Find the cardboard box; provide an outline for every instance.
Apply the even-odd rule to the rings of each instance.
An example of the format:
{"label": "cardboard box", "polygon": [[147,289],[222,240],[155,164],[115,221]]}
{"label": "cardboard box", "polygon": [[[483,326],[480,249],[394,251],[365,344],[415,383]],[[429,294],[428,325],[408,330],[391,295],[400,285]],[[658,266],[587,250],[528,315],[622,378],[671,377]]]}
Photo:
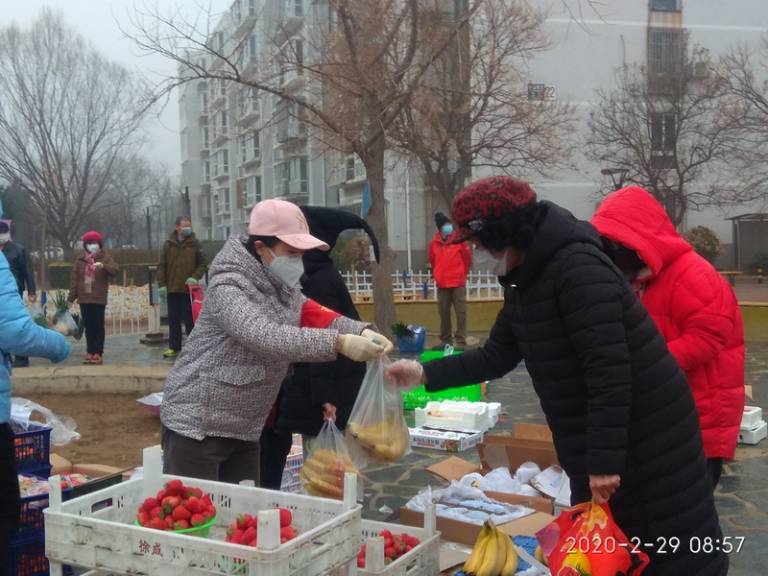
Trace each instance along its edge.
{"label": "cardboard box", "polygon": [[483,433],[478,431],[466,431],[433,429],[428,427],[409,428],[411,443],[412,447],[424,448],[444,451],[449,452],[456,452],[465,451],[474,447],[483,441]]}
{"label": "cardboard box", "polygon": [[[482,526],[445,518],[438,517],[436,521],[437,530],[441,532],[441,538],[447,540],[472,546],[477,538]],[[554,520],[554,516],[541,512],[534,512],[533,514],[499,526],[502,531],[512,536],[520,535],[531,536]],[[399,512],[399,519],[402,524],[413,526],[423,526],[423,514],[403,507]]]}

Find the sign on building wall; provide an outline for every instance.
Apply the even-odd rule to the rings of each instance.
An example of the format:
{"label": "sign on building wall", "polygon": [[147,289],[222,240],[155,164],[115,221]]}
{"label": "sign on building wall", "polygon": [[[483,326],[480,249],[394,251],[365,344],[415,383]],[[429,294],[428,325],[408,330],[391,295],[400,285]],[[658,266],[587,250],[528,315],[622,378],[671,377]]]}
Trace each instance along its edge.
{"label": "sign on building wall", "polygon": [[548,85],[540,83],[528,83],[528,101],[551,101],[556,99],[556,89],[554,85]]}

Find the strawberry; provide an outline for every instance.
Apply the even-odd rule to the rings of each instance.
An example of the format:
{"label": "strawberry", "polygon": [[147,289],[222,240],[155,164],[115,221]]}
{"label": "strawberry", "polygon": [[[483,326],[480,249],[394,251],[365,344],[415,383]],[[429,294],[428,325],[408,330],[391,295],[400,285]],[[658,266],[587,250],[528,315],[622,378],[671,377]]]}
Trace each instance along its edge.
{"label": "strawberry", "polygon": [[155,516],[150,523],[150,527],[154,529],[163,530],[165,530],[167,526],[165,522],[161,519],[156,517]]}
{"label": "strawberry", "polygon": [[155,498],[158,502],[158,503],[162,502],[163,498],[168,495],[165,489],[164,488],[159,490]]}
{"label": "strawberry", "polygon": [[[189,488],[187,489],[187,493],[198,498],[198,499],[202,499],[204,496],[203,492],[200,488],[194,487],[196,488]],[[210,495],[205,495],[206,496],[210,499]]]}
{"label": "strawberry", "polygon": [[241,514],[237,519],[236,524],[237,522],[237,528],[239,529],[244,530],[250,525],[249,516],[248,514]]}
{"label": "strawberry", "polygon": [[413,546],[409,544],[410,545],[406,545],[406,553],[411,552],[409,551],[413,550]]}
{"label": "strawberry", "polygon": [[141,525],[143,525],[149,522],[150,518],[150,515],[146,512],[147,511],[141,510],[137,516],[137,519]]}
{"label": "strawberry", "polygon": [[166,496],[161,502],[162,507],[169,506],[172,510],[181,504],[181,500],[178,496]]}
{"label": "strawberry", "polygon": [[180,495],[185,493],[184,487],[182,481],[177,479],[169,481],[166,485],[166,489],[169,494]]}
{"label": "strawberry", "polygon": [[382,530],[380,534],[380,536],[384,537],[386,541],[386,539],[392,540],[393,536],[392,532],[389,530]]}
{"label": "strawberry", "polygon": [[162,508],[159,506],[154,507],[150,512],[150,517],[153,518],[158,518],[162,512]]}
{"label": "strawberry", "polygon": [[249,544],[250,542],[255,540],[257,536],[257,532],[255,527],[251,526],[244,531],[242,539],[245,544]]}
{"label": "strawberry", "polygon": [[172,515],[173,519],[177,521],[184,520],[189,520],[192,516],[191,512],[182,506],[179,506],[172,510]]}
{"label": "strawberry", "polygon": [[286,540],[290,540],[296,537],[296,532],[292,526],[286,526],[281,528],[280,533],[281,538],[285,538]]}
{"label": "strawberry", "polygon": [[160,504],[157,499],[153,497],[149,497],[143,502],[142,507],[145,511],[149,512],[154,508],[159,506]]}
{"label": "strawberry", "polygon": [[210,494],[206,494],[201,496],[197,496],[203,503],[206,507],[214,508],[214,507]]}
{"label": "strawberry", "polygon": [[384,551],[385,557],[386,558],[392,559],[396,557],[396,552],[394,547],[390,546],[386,547]]}
{"label": "strawberry", "polygon": [[290,510],[283,508],[279,508],[280,520],[280,524],[281,528],[289,526],[292,524],[292,514]]}
{"label": "strawberry", "polygon": [[171,515],[165,517],[164,521],[166,525],[167,529],[172,530],[174,526],[175,521]]}
{"label": "strawberry", "polygon": [[199,513],[203,510],[203,506],[201,500],[194,496],[190,496],[186,502],[186,507],[192,514]]}
{"label": "strawberry", "polygon": [[173,528],[175,530],[180,530],[189,529],[190,525],[188,521],[186,520],[182,520],[174,523]]}
{"label": "strawberry", "polygon": [[[203,516],[199,514],[194,514],[189,517],[190,524],[193,526],[199,526],[204,524],[210,519],[207,519]],[[189,513],[188,510],[187,513]]]}

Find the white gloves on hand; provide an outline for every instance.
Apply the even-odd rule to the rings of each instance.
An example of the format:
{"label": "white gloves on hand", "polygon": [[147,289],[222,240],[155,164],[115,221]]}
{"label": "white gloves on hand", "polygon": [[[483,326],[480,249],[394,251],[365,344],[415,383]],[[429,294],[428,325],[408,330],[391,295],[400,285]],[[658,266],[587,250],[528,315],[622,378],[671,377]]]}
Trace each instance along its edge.
{"label": "white gloves on hand", "polygon": [[413,389],[425,383],[423,366],[418,362],[411,360],[399,360],[386,367],[385,372],[385,376],[388,382],[399,388],[408,390]]}
{"label": "white gloves on hand", "polygon": [[367,337],[350,334],[339,334],[337,342],[337,352],[355,361],[361,362],[365,362],[377,359],[384,353],[384,346],[375,342],[371,339]]}
{"label": "white gloves on hand", "polygon": [[393,343],[381,334],[373,330],[369,329],[362,330],[361,336],[365,337],[371,340],[375,343],[383,346],[384,350],[384,354],[389,354],[394,348]]}

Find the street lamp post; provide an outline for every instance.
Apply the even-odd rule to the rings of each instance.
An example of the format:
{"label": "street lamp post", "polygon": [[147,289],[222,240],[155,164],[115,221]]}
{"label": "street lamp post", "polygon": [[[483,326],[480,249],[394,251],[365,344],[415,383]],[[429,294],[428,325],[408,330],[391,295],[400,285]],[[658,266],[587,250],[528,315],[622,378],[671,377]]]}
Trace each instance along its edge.
{"label": "street lamp post", "polygon": [[626,177],[628,173],[628,169],[622,168],[605,168],[601,170],[601,175],[610,177],[613,187],[614,191],[621,189],[623,187]]}

